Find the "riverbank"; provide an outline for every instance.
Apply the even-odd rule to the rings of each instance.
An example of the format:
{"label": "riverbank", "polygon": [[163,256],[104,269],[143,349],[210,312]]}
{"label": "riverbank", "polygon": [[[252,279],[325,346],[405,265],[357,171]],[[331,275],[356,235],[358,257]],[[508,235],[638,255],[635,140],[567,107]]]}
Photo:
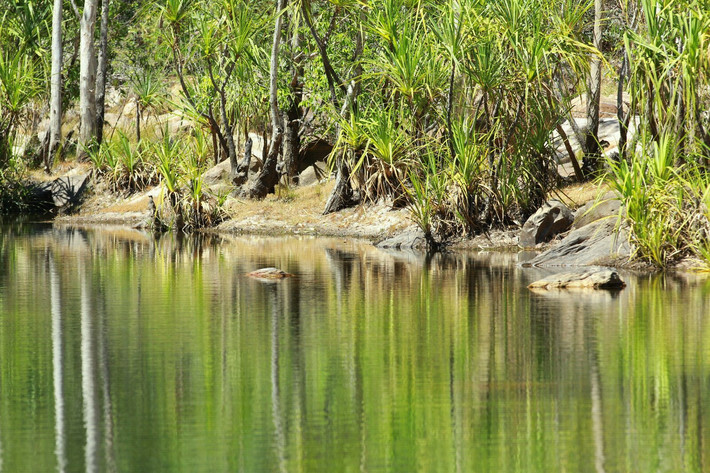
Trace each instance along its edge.
{"label": "riverbank", "polygon": [[[376,242],[401,234],[417,235],[419,231],[407,208],[393,208],[392,202],[382,201],[372,204],[363,204],[326,215],[322,213],[325,202],[334,185],[333,180],[322,180],[289,189],[283,188],[261,200],[254,200],[230,196],[226,197],[224,204],[225,220],[215,227],[202,231],[211,233],[278,235],[311,235],[359,238]],[[72,225],[120,225],[139,228],[146,227],[150,217],[149,204],[151,197],[157,201],[161,200],[161,189],[158,185],[143,192],[123,196],[112,193],[103,179],[91,178],[87,188],[67,212],[60,212],[53,220],[59,224]],[[518,245],[519,226],[496,228],[472,237],[454,239],[448,247],[454,249],[474,249],[515,251],[522,250]],[[574,185],[557,191],[553,197],[563,200],[574,208],[597,196],[598,189],[596,185],[588,183]],[[58,175],[48,176],[37,172],[31,177],[35,180],[50,180],[73,175],[90,174],[90,167],[85,165],[60,167]],[[538,246],[537,251],[545,249],[549,244]]]}
{"label": "riverbank", "polygon": [[[372,204],[363,204],[326,215],[321,213],[334,184],[333,180],[317,179],[293,188],[279,187],[276,193],[259,200],[230,196],[224,197],[222,223],[200,231],[216,234],[306,235],[364,239],[387,248],[406,249],[422,247],[423,235],[411,218],[409,208],[393,208],[392,202],[382,201]],[[592,183],[577,183],[557,190],[548,196],[548,202],[558,202],[570,211],[569,223],[538,242],[525,245],[522,235],[526,226],[522,225],[493,229],[471,237],[462,237],[446,242],[449,250],[526,251],[533,266],[557,267],[599,265],[645,272],[657,270],[653,265],[633,257],[634,251],[627,232],[618,228],[620,205],[596,205],[602,195],[610,196],[608,187]],[[150,204],[151,198],[158,203],[163,199],[160,185],[131,195],[120,195],[112,192],[104,178],[92,176],[89,165],[78,164],[60,168],[61,175],[48,176],[38,173],[30,177],[36,180],[54,181],[79,177],[87,182],[73,204],[62,208],[54,220],[57,224],[86,226],[101,225],[118,225],[148,230],[151,222]],[[670,269],[691,272],[701,267],[703,263],[696,259],[683,258]],[[208,191],[216,194],[225,190],[224,180],[212,180]],[[536,217],[542,222],[548,217]]]}

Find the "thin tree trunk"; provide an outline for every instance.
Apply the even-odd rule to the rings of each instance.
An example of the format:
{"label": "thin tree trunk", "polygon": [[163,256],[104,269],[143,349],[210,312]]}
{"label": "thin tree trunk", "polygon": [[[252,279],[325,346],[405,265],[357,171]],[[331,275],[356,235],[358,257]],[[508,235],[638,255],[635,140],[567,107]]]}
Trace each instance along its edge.
{"label": "thin tree trunk", "polygon": [[577,181],[583,181],[584,175],[580,167],[568,137],[561,124],[556,125],[556,129],[562,140],[566,150],[569,156]]}
{"label": "thin tree trunk", "polygon": [[54,0],[53,9],[52,34],[52,63],[50,84],[50,122],[48,131],[50,138],[48,150],[45,156],[45,172],[50,173],[56,155],[61,143],[61,126],[62,108],[61,104],[62,90],[62,8],[63,10],[62,0]]}
{"label": "thin tree trunk", "polygon": [[[587,113],[587,126],[584,146],[585,158],[585,166],[591,170],[596,169],[596,162],[600,152],[599,140],[598,136],[601,90],[601,59],[595,55],[592,59],[591,66]],[[602,0],[595,0],[594,9],[593,45],[599,51],[601,47]]]}
{"label": "thin tree trunk", "polygon": [[141,138],[141,132],[140,128],[141,118],[141,110],[140,101],[136,100],[136,143],[140,142]]}
{"label": "thin tree trunk", "polygon": [[[301,143],[300,137],[301,121],[301,102],[303,94],[303,88],[302,77],[304,73],[303,64],[303,58],[300,52],[301,40],[301,36],[299,32],[299,22],[297,21],[292,25],[293,31],[291,45],[291,53],[293,56],[292,77],[290,85],[292,99],[287,114],[283,151],[284,167],[284,172],[289,180],[293,180],[297,173],[298,168]],[[296,14],[291,16],[298,19]]]}
{"label": "thin tree trunk", "polygon": [[260,173],[248,193],[250,197],[260,199],[273,192],[279,178],[276,168],[277,160],[283,139],[283,121],[278,105],[278,57],[281,39],[283,19],[283,11],[286,7],[287,0],[277,0],[276,15],[270,64],[270,107],[272,126],[272,137],[269,151]]}
{"label": "thin tree trunk", "polygon": [[448,133],[449,149],[452,160],[456,158],[456,153],[454,143],[454,137],[452,125],[452,116],[454,96],[454,87],[456,68],[456,63],[452,57],[452,62],[449,81],[449,88],[447,96],[447,117],[446,115]]}
{"label": "thin tree trunk", "polygon": [[[225,89],[235,65],[233,61],[227,69],[226,74],[219,86],[217,83],[212,68],[212,63],[208,60],[208,66],[209,76],[214,89],[218,92],[220,99],[220,113],[224,130],[222,134],[225,138],[227,146],[226,150],[230,161],[231,175],[233,179],[236,175],[236,169],[238,165],[235,145],[233,135],[234,127],[229,123],[227,112],[227,99]],[[224,52],[226,58],[227,51]]]}
{"label": "thin tree trunk", "polygon": [[619,156],[619,160],[624,160],[626,153],[626,147],[628,135],[628,127],[631,110],[626,115],[624,111],[623,94],[624,85],[628,71],[628,54],[625,48],[624,49],[622,63],[619,74],[619,78],[617,92],[617,117],[619,125],[619,133],[620,135],[618,144]]}
{"label": "thin tree trunk", "polygon": [[100,39],[98,57],[96,85],[96,130],[97,142],[101,144],[103,137],[105,106],[105,97],[107,73],[108,55],[108,32],[109,10],[110,0],[102,0]]}
{"label": "thin tree trunk", "polygon": [[86,152],[83,148],[89,145],[96,137],[96,73],[97,63],[94,45],[94,35],[96,18],[97,0],[85,0],[81,22],[80,45],[80,110],[81,124],[79,140],[80,148],[80,158],[86,158]]}
{"label": "thin tree trunk", "polygon": [[[337,170],[336,184],[327,201],[323,214],[331,213],[355,204],[357,200],[354,196],[354,193],[350,181],[350,174],[348,163],[341,154],[336,164]],[[360,89],[359,83],[357,82],[362,74],[362,65],[358,62],[352,79],[346,91],[345,99],[340,114],[343,119],[348,119],[349,115],[356,104]],[[356,40],[354,59],[357,61],[363,51],[364,45],[364,34],[362,28],[359,28]],[[362,12],[360,14],[360,23],[364,20]],[[339,135],[341,131],[338,126],[336,135]]]}

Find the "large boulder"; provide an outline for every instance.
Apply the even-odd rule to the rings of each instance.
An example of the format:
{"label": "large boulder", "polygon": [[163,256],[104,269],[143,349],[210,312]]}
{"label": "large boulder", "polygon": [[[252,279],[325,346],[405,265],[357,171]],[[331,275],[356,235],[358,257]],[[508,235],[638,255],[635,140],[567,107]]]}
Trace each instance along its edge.
{"label": "large boulder", "polygon": [[227,159],[212,167],[206,171],[203,175],[203,181],[205,185],[210,186],[223,182],[229,182],[231,168],[229,160]]}
{"label": "large boulder", "polygon": [[598,200],[593,200],[588,202],[577,210],[574,214],[574,222],[571,228],[577,229],[604,218],[616,219],[620,214],[622,206],[619,196],[616,192],[610,191],[605,194]]}
{"label": "large boulder", "polygon": [[574,216],[572,212],[566,205],[559,201],[555,200],[551,200],[547,202],[526,221],[522,228],[519,238],[519,245],[523,247],[531,247],[549,240],[556,235],[569,229],[574,220]]}
{"label": "large boulder", "polygon": [[78,201],[81,194],[86,188],[90,175],[89,173],[76,173],[76,174],[61,176],[52,181],[45,182],[38,185],[34,188],[34,193],[40,205],[48,207],[64,208]]}
{"label": "large boulder", "polygon": [[319,161],[308,167],[302,172],[298,176],[297,184],[300,186],[309,186],[318,183],[322,179],[327,176],[328,170],[327,166],[325,162]]}
{"label": "large boulder", "polygon": [[605,218],[572,231],[555,246],[522,265],[527,266],[570,266],[607,265],[620,259],[629,259],[633,249],[629,239],[629,234],[626,227],[618,225],[617,219],[611,218]]}
{"label": "large boulder", "polygon": [[555,274],[534,282],[528,286],[528,288],[541,290],[562,289],[622,289],[626,284],[615,270],[592,270],[580,272],[561,273]]}

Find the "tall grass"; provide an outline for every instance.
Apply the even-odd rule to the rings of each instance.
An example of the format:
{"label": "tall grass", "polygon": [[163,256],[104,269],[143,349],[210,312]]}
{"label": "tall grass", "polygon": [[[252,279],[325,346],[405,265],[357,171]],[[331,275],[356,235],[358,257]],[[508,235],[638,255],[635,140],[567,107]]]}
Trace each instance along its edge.
{"label": "tall grass", "polygon": [[710,179],[706,171],[694,164],[673,165],[678,152],[678,138],[663,134],[650,147],[649,153],[634,153],[629,161],[610,162],[609,182],[620,195],[625,211],[625,218],[630,227],[632,240],[636,247],[638,256],[661,268],[665,268],[686,256],[702,257],[706,264],[710,263],[707,240],[710,233],[710,215],[708,211]]}

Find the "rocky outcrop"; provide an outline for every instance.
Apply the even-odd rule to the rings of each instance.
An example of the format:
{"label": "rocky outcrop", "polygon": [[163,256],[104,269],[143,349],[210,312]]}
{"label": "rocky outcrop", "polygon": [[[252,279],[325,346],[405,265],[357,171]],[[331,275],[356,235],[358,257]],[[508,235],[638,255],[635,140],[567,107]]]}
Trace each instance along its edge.
{"label": "rocky outcrop", "polygon": [[62,176],[52,181],[49,181],[35,185],[33,191],[37,206],[44,208],[65,208],[77,202],[80,197],[82,192],[86,189],[90,175],[89,173],[80,173],[76,174]]}
{"label": "rocky outcrop", "polygon": [[418,228],[410,228],[400,233],[375,243],[375,246],[382,249],[394,249],[399,250],[418,249],[422,249],[426,248],[426,240],[423,232]]}
{"label": "rocky outcrop", "polygon": [[632,253],[632,246],[629,240],[627,228],[623,226],[619,227],[617,218],[605,218],[572,231],[555,246],[522,265],[527,266],[571,266],[604,265],[610,264],[621,259],[628,259]]}
{"label": "rocky outcrop", "polygon": [[617,193],[612,191],[605,194],[598,200],[593,200],[580,207],[574,214],[574,221],[572,225],[572,229],[577,229],[604,218],[616,218],[622,211],[622,204]]}
{"label": "rocky outcrop", "polygon": [[325,162],[320,161],[315,163],[311,166],[308,167],[298,175],[297,185],[302,186],[308,186],[313,185],[317,183],[328,175],[328,170],[327,166]]}
{"label": "rocky outcrop", "polygon": [[569,229],[574,220],[574,216],[572,212],[566,205],[559,201],[555,200],[551,200],[547,202],[526,221],[521,230],[519,238],[519,245],[523,247],[531,247],[549,240],[556,235]]}
{"label": "rocky outcrop", "polygon": [[623,288],[626,284],[615,270],[589,270],[591,271],[564,273],[556,274],[534,282],[528,286],[528,288],[541,290],[562,289],[599,289],[618,290]]}

